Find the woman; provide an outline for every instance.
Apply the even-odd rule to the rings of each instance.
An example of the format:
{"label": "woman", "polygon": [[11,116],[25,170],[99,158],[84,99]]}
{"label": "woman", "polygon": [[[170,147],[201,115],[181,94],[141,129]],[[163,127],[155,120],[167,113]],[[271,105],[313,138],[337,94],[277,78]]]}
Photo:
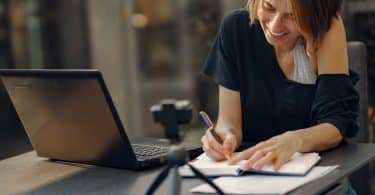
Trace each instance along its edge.
{"label": "woman", "polygon": [[348,60],[345,31],[342,20],[338,13],[342,0],[248,0],[249,11],[235,11],[225,17],[212,49],[209,55],[203,72],[214,79],[219,85],[219,111],[216,129],[224,141],[221,146],[208,131],[202,138],[203,149],[210,158],[218,161],[231,154],[244,141],[258,144],[245,150],[238,155],[231,158],[230,163],[235,163],[241,160],[247,161],[243,168],[247,169],[252,168],[259,169],[267,163],[272,162],[277,170],[290,159],[294,152],[303,152],[320,151],[332,148],[338,145],[344,137],[353,137],[357,131],[356,118],[358,114],[358,95],[349,76]]}

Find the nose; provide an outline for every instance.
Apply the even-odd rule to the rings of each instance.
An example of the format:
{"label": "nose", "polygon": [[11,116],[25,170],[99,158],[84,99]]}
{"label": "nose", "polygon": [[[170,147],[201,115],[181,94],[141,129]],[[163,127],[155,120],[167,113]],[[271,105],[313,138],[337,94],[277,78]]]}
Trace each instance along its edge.
{"label": "nose", "polygon": [[275,14],[272,18],[269,23],[269,29],[274,33],[281,33],[283,29],[282,28],[282,18],[281,14]]}

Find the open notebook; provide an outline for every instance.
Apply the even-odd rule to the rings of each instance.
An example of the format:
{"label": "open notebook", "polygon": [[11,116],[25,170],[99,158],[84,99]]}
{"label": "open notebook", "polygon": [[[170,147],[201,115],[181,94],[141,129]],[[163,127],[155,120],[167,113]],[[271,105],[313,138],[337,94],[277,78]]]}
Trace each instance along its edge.
{"label": "open notebook", "polygon": [[[291,176],[269,175],[248,175],[241,177],[221,177],[212,181],[223,190],[225,194],[274,194],[285,194],[309,182],[324,176],[328,174],[339,166],[333,166],[314,166],[310,172],[305,176]],[[197,193],[205,193],[216,194],[214,189],[206,184],[203,184],[198,186],[191,189],[190,192]],[[305,192],[305,194],[309,194],[309,192]]]}
{"label": "open notebook", "polygon": [[[276,175],[302,176],[306,175],[311,169],[320,159],[319,153],[296,153],[292,156],[291,160],[282,166],[281,169],[276,172],[273,167],[271,163],[266,165],[260,170],[251,169],[246,171],[241,170],[241,165],[247,161],[242,161],[235,165],[229,165],[226,161],[216,162],[208,158],[205,153],[203,153],[195,159],[189,162],[193,166],[198,169],[207,176],[237,176],[241,175],[245,173],[256,173]],[[180,176],[189,177],[195,176],[191,171],[187,165],[180,168],[179,169]]]}

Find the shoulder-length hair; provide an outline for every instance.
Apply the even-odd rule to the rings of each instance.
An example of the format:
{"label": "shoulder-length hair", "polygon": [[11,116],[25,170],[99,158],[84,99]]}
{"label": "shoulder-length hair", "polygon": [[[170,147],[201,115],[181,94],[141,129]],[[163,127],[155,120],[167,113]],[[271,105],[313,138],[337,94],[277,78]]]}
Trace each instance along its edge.
{"label": "shoulder-length hair", "polygon": [[[329,29],[331,25],[333,17],[338,17],[338,12],[342,4],[342,0],[288,0],[288,2],[291,7],[295,22],[298,28],[303,31],[304,34],[311,38],[315,46],[318,46],[322,39],[324,35]],[[260,4],[264,0],[248,0],[247,7],[249,10],[251,23],[254,24],[258,19],[257,12]]]}

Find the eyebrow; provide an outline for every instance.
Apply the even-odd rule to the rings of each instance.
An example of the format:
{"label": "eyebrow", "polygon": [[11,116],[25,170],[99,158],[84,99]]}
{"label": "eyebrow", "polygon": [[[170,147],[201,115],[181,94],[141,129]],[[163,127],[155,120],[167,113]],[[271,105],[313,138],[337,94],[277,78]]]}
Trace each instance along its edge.
{"label": "eyebrow", "polygon": [[263,0],[264,4],[268,4],[266,5],[272,8],[274,8],[274,7],[269,1],[265,0],[264,1]]}
{"label": "eyebrow", "polygon": [[[263,4],[268,4],[266,5],[273,9],[276,9],[269,0],[263,0]],[[290,12],[286,12],[285,14],[291,15],[294,13]]]}

